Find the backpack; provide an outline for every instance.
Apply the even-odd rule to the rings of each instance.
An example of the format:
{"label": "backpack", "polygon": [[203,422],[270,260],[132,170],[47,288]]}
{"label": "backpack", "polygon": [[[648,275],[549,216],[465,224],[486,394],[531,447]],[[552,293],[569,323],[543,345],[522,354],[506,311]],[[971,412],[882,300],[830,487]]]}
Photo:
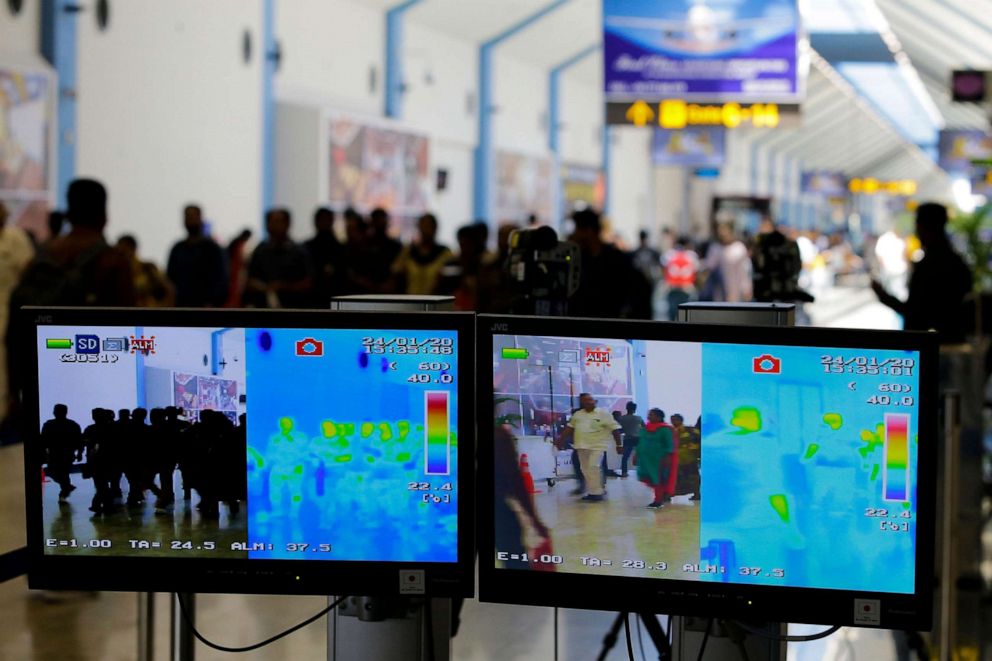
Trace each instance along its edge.
{"label": "backpack", "polygon": [[25,305],[42,306],[81,306],[93,303],[93,278],[97,261],[110,248],[104,241],[100,241],[81,253],[69,264],[60,263],[48,250],[41,251],[27,268],[19,283],[12,292],[10,304],[12,312]]}

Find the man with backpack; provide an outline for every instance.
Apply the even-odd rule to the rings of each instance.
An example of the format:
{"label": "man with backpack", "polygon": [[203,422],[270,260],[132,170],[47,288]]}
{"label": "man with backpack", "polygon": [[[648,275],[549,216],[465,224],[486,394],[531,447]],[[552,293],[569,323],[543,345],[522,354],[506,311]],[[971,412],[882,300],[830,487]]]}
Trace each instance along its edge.
{"label": "man with backpack", "polygon": [[54,306],[107,306],[130,307],[135,305],[136,297],[130,263],[125,255],[108,244],[104,235],[107,218],[107,193],[103,184],[91,179],[75,179],[68,187],[66,216],[71,228],[68,233],[54,238],[42,248],[27,268],[20,282],[11,294],[10,309],[11,324],[6,337],[8,352],[8,370],[13,409],[19,399],[23,369],[18,363],[22,338],[18,337],[17,315],[20,308],[27,305]]}

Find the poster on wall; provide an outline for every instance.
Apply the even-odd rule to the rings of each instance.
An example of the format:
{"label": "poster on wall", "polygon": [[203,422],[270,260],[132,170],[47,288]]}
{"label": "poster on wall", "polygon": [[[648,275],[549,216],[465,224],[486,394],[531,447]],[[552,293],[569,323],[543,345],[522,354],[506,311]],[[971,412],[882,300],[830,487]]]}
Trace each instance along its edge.
{"label": "poster on wall", "polygon": [[0,65],[0,199],[5,203],[11,216],[10,222],[30,231],[40,238],[47,238],[47,217],[52,191],[53,160],[51,156],[51,133],[54,122],[54,78],[48,71],[36,69],[25,69]]}
{"label": "poster on wall", "polygon": [[562,187],[560,217],[565,218],[571,215],[576,210],[589,207],[599,210],[603,209],[605,197],[605,178],[601,169],[597,167],[577,164],[564,164],[561,168],[561,183]]}
{"label": "poster on wall", "polygon": [[350,206],[365,214],[377,207],[385,208],[396,218],[415,218],[429,209],[435,182],[434,174],[429,165],[429,139],[425,136],[361,122],[355,119],[342,116],[330,118],[330,169],[329,204],[339,208]]}
{"label": "poster on wall", "polygon": [[604,82],[607,102],[677,98],[701,101],[795,102],[801,97],[799,11],[795,0],[603,0],[604,58]]}
{"label": "poster on wall", "polygon": [[550,224],[554,221],[553,198],[553,164],[550,158],[533,156],[510,152],[496,151],[496,173],[495,217],[498,222],[514,222],[522,225],[531,213],[535,215],[542,224]]}
{"label": "poster on wall", "polygon": [[674,165],[716,168],[723,165],[725,158],[725,129],[718,127],[693,127],[679,130],[655,129],[652,141],[652,163],[657,166],[665,166]]}

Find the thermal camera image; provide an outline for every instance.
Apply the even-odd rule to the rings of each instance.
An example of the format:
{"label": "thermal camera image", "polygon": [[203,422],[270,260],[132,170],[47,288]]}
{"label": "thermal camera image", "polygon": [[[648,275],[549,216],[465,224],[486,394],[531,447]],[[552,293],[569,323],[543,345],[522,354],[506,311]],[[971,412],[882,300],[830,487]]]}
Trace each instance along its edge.
{"label": "thermal camera image", "polygon": [[249,391],[265,391],[267,396],[251,402],[248,436],[249,556],[253,558],[450,562],[457,560],[457,374],[455,333],[415,331],[378,332],[343,330],[252,329],[246,334]]}
{"label": "thermal camera image", "polygon": [[915,578],[919,382],[918,353],[888,350],[495,335],[493,354],[496,566],[511,569],[913,594]]}
{"label": "thermal camera image", "polygon": [[707,580],[738,581],[740,575],[762,584],[913,593],[915,579],[916,501],[917,441],[914,430],[918,392],[917,355],[894,351],[776,347],[769,371],[741,360],[740,356],[761,355],[768,347],[733,345],[706,345],[703,351],[704,453],[706,470],[702,488],[704,507],[700,534],[706,560],[733,558],[737,574],[703,574]]}

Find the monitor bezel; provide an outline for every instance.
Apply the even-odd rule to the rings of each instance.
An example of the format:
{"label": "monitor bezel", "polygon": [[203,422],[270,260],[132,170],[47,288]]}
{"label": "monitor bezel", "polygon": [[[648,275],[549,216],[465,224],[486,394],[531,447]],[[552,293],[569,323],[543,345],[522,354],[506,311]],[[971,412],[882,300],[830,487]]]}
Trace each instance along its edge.
{"label": "monitor bezel", "polygon": [[[477,531],[479,555],[479,601],[602,610],[613,610],[733,618],[750,621],[785,622],[866,626],[855,622],[855,599],[879,600],[881,624],[873,628],[925,630],[932,629],[933,607],[937,441],[938,437],[937,406],[938,341],[936,333],[790,327],[767,327],[616,320],[523,317],[480,315],[477,321],[478,376],[479,380],[477,407],[478,424]],[[493,335],[537,335],[610,339],[706,342],[874,349],[915,350],[920,352],[920,367],[917,525],[915,593],[907,594],[811,588],[760,586],[682,580],[593,575],[495,568],[493,427],[480,421],[493,420],[492,373]]]}
{"label": "monitor bezel", "polygon": [[[401,312],[265,310],[75,308],[24,307],[18,313],[22,343],[17,349],[27,358],[24,380],[25,429],[33,435],[24,442],[29,588],[41,589],[239,593],[252,594],[357,594],[373,596],[401,595],[399,571],[418,570],[424,571],[424,595],[437,597],[470,596],[474,593],[474,444],[475,436],[474,391],[475,385],[474,314],[457,312]],[[458,501],[458,562],[447,563],[363,561],[318,561],[239,559],[110,557],[45,555],[41,484],[37,478],[42,465],[36,438],[41,425],[38,398],[38,372],[37,327],[54,325],[336,329],[441,330],[458,332]]]}

